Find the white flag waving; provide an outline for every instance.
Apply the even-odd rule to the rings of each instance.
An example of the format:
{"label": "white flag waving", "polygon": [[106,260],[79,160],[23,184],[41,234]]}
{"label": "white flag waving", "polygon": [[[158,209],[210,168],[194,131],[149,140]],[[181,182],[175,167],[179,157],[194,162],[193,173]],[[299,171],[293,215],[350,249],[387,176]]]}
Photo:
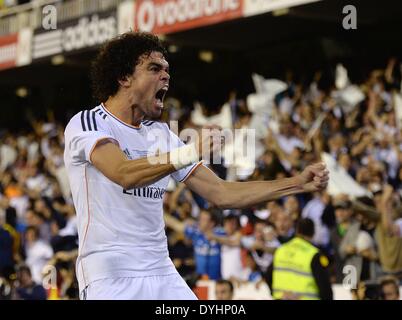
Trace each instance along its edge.
{"label": "white flag waving", "polygon": [[330,177],[327,189],[327,191],[331,196],[335,196],[341,194],[348,194],[350,198],[355,198],[365,196],[372,196],[370,192],[356,182],[348,173],[343,167],[339,165],[335,159],[328,153],[322,153],[322,158],[326,165],[330,173],[329,176]]}

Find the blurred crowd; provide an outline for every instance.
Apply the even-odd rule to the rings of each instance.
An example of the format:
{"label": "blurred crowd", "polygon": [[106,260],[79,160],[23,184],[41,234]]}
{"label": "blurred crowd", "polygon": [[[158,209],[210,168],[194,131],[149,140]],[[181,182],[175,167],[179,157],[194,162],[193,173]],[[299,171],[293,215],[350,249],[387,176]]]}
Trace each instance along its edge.
{"label": "blurred crowd", "polygon": [[49,121],[32,121],[32,129],[18,134],[3,132],[0,154],[0,249],[1,297],[6,298],[18,299],[69,298],[74,299],[78,297],[78,288],[75,277],[75,262],[78,252],[78,240],[75,210],[71,199],[69,185],[65,170],[63,158],[64,127],[56,123],[49,113]]}
{"label": "blurred crowd", "polygon": [[[272,180],[299,174],[308,164],[321,160],[324,153],[330,155],[343,175],[349,177],[365,194],[344,193],[341,188],[333,188],[321,193],[290,196],[243,210],[218,210],[182,184],[170,183],[164,198],[164,209],[170,256],[178,271],[192,288],[199,279],[217,280],[223,291],[251,282],[258,286],[266,281],[266,272],[272,263],[276,249],[294,237],[297,220],[307,217],[314,222],[315,230],[313,242],[328,258],[331,283],[343,283],[349,266],[355,269],[355,285],[351,292],[354,299],[399,299],[398,286],[402,281],[402,182],[401,71],[397,59],[390,59],[383,69],[370,70],[362,83],[339,84],[334,80],[332,85],[323,87],[318,72],[309,83],[299,83],[289,76],[284,79],[285,89],[275,94],[270,104],[264,133],[257,135],[258,148],[253,169],[246,165],[236,171],[243,164],[211,164],[210,168],[223,179],[245,181]],[[47,121],[32,121],[32,127],[21,133],[3,132],[0,144],[0,286],[2,299],[78,299],[78,288],[75,276],[75,261],[78,254],[78,242],[76,217],[63,162],[64,128],[49,115]],[[178,99],[168,98],[165,120],[179,120],[179,129],[196,127],[209,121],[224,123],[227,128],[246,128],[260,130],[258,122],[261,118],[246,97],[242,98],[232,91],[222,109],[212,112],[205,105],[183,106]],[[343,94],[353,85],[352,99]]]}
{"label": "blurred crowd", "polygon": [[20,5],[31,2],[35,2],[37,0],[0,0],[0,10],[5,10],[11,8],[15,6]]}

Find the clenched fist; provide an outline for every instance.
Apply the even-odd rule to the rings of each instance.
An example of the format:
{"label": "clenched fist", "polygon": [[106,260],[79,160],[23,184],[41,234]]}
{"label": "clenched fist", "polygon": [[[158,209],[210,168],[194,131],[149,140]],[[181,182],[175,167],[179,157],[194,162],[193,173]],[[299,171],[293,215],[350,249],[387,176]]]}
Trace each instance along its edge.
{"label": "clenched fist", "polygon": [[305,192],[314,192],[323,190],[327,187],[329,179],[329,172],[326,167],[325,163],[322,162],[307,166],[303,171],[298,177],[301,180],[302,186]]}

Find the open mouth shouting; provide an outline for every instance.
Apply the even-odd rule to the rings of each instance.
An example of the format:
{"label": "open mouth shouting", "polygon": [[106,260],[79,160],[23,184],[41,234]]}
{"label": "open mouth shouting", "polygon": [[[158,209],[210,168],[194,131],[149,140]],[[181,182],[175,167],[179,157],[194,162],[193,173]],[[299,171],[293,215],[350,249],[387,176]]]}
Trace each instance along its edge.
{"label": "open mouth shouting", "polygon": [[156,92],[155,97],[156,103],[155,103],[158,108],[163,109],[163,104],[164,98],[168,90],[168,86],[166,85],[160,89]]}

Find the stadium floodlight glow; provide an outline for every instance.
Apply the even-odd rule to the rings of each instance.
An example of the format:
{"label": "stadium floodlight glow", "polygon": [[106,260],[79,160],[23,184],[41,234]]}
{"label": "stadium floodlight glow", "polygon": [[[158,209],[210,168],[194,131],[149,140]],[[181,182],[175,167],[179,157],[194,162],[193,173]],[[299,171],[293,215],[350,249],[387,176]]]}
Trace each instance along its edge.
{"label": "stadium floodlight glow", "polygon": [[211,51],[204,50],[199,52],[199,59],[205,62],[210,63],[213,61],[214,57],[214,55],[212,51]]}
{"label": "stadium floodlight glow", "polygon": [[20,87],[16,89],[15,93],[18,97],[23,98],[25,98],[28,94],[28,89],[25,87]]}
{"label": "stadium floodlight glow", "polygon": [[179,49],[178,46],[174,45],[169,45],[168,50],[170,53],[174,53],[178,52]]}
{"label": "stadium floodlight glow", "polygon": [[52,65],[60,65],[64,63],[65,61],[65,59],[63,55],[56,55],[52,57],[51,60]]}

